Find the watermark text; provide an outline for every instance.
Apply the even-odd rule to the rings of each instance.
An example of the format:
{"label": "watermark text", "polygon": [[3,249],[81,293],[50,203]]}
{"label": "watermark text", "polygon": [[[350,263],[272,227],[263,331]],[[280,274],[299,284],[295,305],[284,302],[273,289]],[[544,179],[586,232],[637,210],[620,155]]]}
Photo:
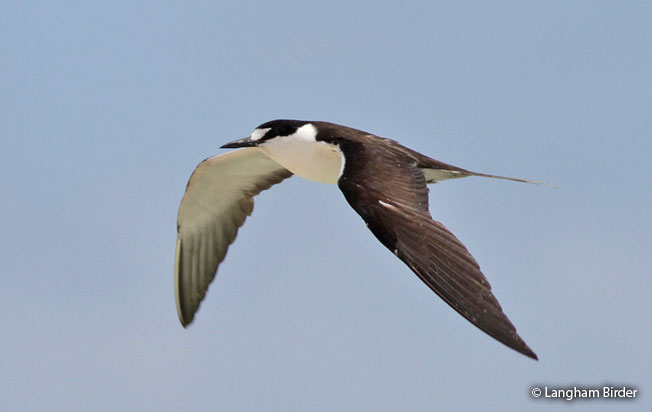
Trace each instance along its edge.
{"label": "watermark text", "polygon": [[596,398],[605,399],[632,399],[637,397],[639,390],[633,387],[621,386],[583,387],[574,386],[566,388],[541,385],[530,388],[532,398],[555,399],[570,401],[577,399],[592,399]]}

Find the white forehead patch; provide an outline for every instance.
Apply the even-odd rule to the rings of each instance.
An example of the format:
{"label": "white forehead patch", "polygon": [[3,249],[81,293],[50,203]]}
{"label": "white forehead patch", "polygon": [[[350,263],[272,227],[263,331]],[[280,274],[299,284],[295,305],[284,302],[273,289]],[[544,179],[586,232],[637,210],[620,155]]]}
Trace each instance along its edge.
{"label": "white forehead patch", "polygon": [[264,128],[260,129],[255,129],[251,135],[250,138],[251,140],[256,141],[262,138],[271,128]]}

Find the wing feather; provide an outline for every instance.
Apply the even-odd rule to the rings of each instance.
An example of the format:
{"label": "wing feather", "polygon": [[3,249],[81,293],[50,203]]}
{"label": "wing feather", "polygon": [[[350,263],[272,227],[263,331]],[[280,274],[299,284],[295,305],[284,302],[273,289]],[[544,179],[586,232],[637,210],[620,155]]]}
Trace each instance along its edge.
{"label": "wing feather", "polygon": [[491,286],[481,271],[477,262],[462,243],[442,224],[432,219],[428,209],[428,190],[424,174],[418,166],[418,160],[396,143],[384,139],[382,147],[374,151],[374,145],[351,147],[343,146],[346,159],[345,168],[338,184],[349,203],[364,220],[374,235],[412,270],[418,277],[455,310],[480,329],[504,344],[527,356],[537,359],[536,355],[521,338],[491,291]]}
{"label": "wing feather", "polygon": [[200,163],[191,176],[178,213],[178,232],[175,265],[175,290],[178,313],[181,322],[184,327],[191,323],[210,284],[214,278],[218,267],[225,257],[228,247],[235,239],[238,229],[252,212],[254,204],[253,197],[263,190],[267,189],[293,174],[272,160],[255,148],[246,148],[207,159]]}

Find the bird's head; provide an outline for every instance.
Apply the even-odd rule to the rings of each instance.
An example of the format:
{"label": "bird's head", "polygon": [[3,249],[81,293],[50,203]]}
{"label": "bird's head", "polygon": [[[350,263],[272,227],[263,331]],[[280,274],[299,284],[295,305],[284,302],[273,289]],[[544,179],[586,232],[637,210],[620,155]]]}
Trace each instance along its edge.
{"label": "bird's head", "polygon": [[280,120],[273,120],[260,125],[250,135],[242,139],[235,140],[221,146],[221,148],[230,148],[253,147],[264,144],[278,137],[286,137],[295,135],[300,128],[311,122],[307,121],[282,119]]}

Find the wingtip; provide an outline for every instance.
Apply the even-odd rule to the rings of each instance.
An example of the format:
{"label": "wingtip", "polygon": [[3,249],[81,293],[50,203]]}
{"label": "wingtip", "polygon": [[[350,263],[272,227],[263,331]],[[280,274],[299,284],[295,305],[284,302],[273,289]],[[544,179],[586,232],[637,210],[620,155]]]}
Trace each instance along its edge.
{"label": "wingtip", "polygon": [[[182,307],[179,306],[177,312],[179,321],[181,325],[184,329],[187,329],[192,323],[194,319],[194,314],[184,311]],[[185,317],[183,312],[186,312]]]}
{"label": "wingtip", "polygon": [[524,355],[537,361],[540,360],[536,354],[523,340],[518,334],[515,334],[516,342],[515,344],[506,344],[511,348]]}
{"label": "wingtip", "polygon": [[194,315],[191,311],[190,313],[186,310],[184,310],[184,307],[178,301],[177,310],[178,318],[182,327],[185,329],[187,329],[194,319]]}
{"label": "wingtip", "polygon": [[539,361],[539,359],[537,355],[528,347],[527,348],[527,349],[523,351],[521,351],[521,353],[530,358],[536,361]]}

